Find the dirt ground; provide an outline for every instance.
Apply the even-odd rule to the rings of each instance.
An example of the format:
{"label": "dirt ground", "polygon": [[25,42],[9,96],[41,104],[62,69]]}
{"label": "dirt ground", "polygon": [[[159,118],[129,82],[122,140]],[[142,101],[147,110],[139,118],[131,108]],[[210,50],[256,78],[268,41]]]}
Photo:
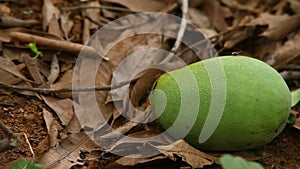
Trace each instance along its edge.
{"label": "dirt ground", "polygon": [[[29,148],[32,147],[33,152],[37,153],[45,151],[49,148],[47,129],[43,117],[43,108],[47,108],[55,117],[55,113],[41,100],[37,97],[31,96],[26,96],[13,93],[8,95],[4,94],[0,94],[0,118],[6,126],[11,128],[15,133],[24,133],[28,139],[29,144],[24,136],[20,138],[19,144],[15,147],[9,150],[0,153],[0,168],[4,169],[11,165],[13,162],[21,158],[31,159],[34,155]],[[300,138],[300,131],[292,126],[291,125],[287,125],[284,131],[270,143],[260,149],[251,151],[238,152],[235,154],[243,156],[248,159],[257,161],[263,165],[267,169],[300,169],[300,146],[299,142]],[[28,19],[35,19],[40,20],[42,16],[41,9],[42,1],[38,0],[31,0],[30,3],[26,0],[23,0],[11,3],[12,15],[19,18]],[[75,6],[76,2],[68,1],[62,1],[56,0],[56,6],[68,6],[71,4]],[[35,11],[35,15],[25,15],[21,12],[29,9]],[[0,130],[0,140],[4,138],[5,136],[2,130]],[[217,165],[205,167],[206,169],[213,168],[221,168]],[[40,30],[42,26],[36,26],[34,29]],[[300,112],[300,106],[294,109]],[[174,168],[181,168],[174,163]],[[298,84],[291,87],[299,87]]]}

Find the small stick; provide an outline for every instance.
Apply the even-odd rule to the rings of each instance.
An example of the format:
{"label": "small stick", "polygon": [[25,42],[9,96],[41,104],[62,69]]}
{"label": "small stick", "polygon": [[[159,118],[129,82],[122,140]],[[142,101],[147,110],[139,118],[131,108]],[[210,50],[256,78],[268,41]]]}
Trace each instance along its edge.
{"label": "small stick", "polygon": [[139,11],[135,11],[125,8],[119,7],[107,6],[103,5],[99,6],[81,5],[73,7],[65,7],[61,8],[63,12],[64,11],[78,10],[91,9],[105,9],[118,11],[127,12],[136,13]]}
{"label": "small stick", "polygon": [[91,47],[76,43],[69,42],[58,40],[51,39],[42,37],[41,36],[33,35],[27,33],[17,32],[8,32],[8,35],[21,41],[22,42],[28,43],[35,42],[37,45],[47,47],[53,49],[65,51],[67,52],[79,54],[83,49],[87,55],[88,53],[90,57],[101,57],[106,60],[110,60],[109,59],[102,56],[98,51]]}
{"label": "small stick", "polygon": [[109,85],[101,87],[96,87],[78,88],[61,88],[57,89],[41,88],[35,88],[25,87],[13,85],[8,84],[1,82],[0,83],[0,88],[11,89],[15,90],[28,91],[42,93],[48,93],[65,92],[87,92],[100,91],[111,90],[119,88],[132,82],[136,81],[136,79],[134,79],[130,81],[125,81],[113,86]]}
{"label": "small stick", "polygon": [[35,154],[32,147],[26,134],[27,133],[23,133],[23,134],[28,145],[31,153],[32,153],[33,157],[34,157]]}

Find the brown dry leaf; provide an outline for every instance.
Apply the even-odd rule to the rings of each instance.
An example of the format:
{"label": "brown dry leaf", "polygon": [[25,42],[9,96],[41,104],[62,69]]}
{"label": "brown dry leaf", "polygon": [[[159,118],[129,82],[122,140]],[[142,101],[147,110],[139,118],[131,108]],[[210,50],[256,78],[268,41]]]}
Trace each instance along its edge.
{"label": "brown dry leaf", "polygon": [[8,3],[1,3],[0,6],[0,12],[2,16],[10,16],[11,14],[11,10],[8,6]]}
{"label": "brown dry leaf", "polygon": [[161,134],[161,132],[162,131],[150,129],[152,130],[144,130],[133,133],[121,138],[112,144],[111,145],[111,149],[110,147],[109,152],[116,153],[120,155],[132,158],[144,158],[146,157],[155,155],[160,154],[160,152],[155,146],[169,145],[175,141],[168,135],[166,134]]}
{"label": "brown dry leaf", "polygon": [[49,149],[47,152],[40,154],[35,155],[35,156],[34,160],[38,163],[42,165],[44,169],[66,169],[76,165],[83,165],[84,163],[79,156],[80,155],[80,151],[88,151],[97,147],[85,134],[81,133],[76,133],[78,134],[73,134],[69,135],[66,139],[62,140],[59,146],[54,148]]}
{"label": "brown dry leaf", "polygon": [[45,79],[42,75],[40,69],[40,65],[37,59],[31,58],[29,54],[27,52],[23,52],[21,55],[21,58],[22,60],[25,64],[32,78],[34,79],[35,83],[41,87],[46,87],[48,86]]}
{"label": "brown dry leaf", "polygon": [[296,30],[299,28],[300,28],[300,14],[291,16],[285,15],[276,16],[278,15],[272,15],[268,13],[261,13],[258,18],[254,19],[248,24],[246,25],[267,25],[269,26],[267,30],[261,34],[274,40],[280,40],[286,37],[287,37],[287,35]]}
{"label": "brown dry leaf", "polygon": [[298,0],[288,0],[290,4],[290,5],[294,12],[299,13],[300,13],[300,1]]}
{"label": "brown dry leaf", "polygon": [[49,25],[50,22],[53,17],[57,18],[57,20],[60,16],[60,12],[58,8],[54,6],[51,0],[44,0],[42,11],[43,17],[43,30],[45,31]]}
{"label": "brown dry leaf", "polygon": [[300,130],[300,115],[299,117],[300,113],[297,111],[292,109],[291,112],[291,114],[295,117],[296,117],[295,121],[293,125],[293,127],[299,130]]}
{"label": "brown dry leaf", "polygon": [[[83,9],[82,13],[84,20],[83,31],[82,40],[84,45],[88,40],[89,40],[91,35],[90,34],[90,30],[93,29],[97,29],[99,26],[94,23],[93,24],[90,20],[94,21],[92,22],[100,23],[101,19],[100,18],[100,8],[92,8],[84,10]],[[88,6],[99,7],[100,7],[99,1],[91,1],[87,3]]]}
{"label": "brown dry leaf", "polygon": [[62,30],[64,34],[64,36],[68,41],[69,39],[69,34],[74,24],[74,21],[69,18],[69,17],[71,13],[72,12],[63,12],[60,16],[60,22],[61,26],[60,24]]}
{"label": "brown dry leaf", "polygon": [[272,60],[274,61],[271,64],[273,67],[278,68],[295,59],[298,57],[300,57],[300,45],[299,47],[300,41],[300,31],[298,31],[296,35],[292,36],[288,41],[286,41],[282,47],[278,48],[277,49],[274,54]]}
{"label": "brown dry leaf", "polygon": [[[17,66],[10,60],[6,58],[2,57],[0,57],[0,69],[3,76],[0,76],[1,82],[5,82],[6,83],[11,82],[8,84],[14,84],[20,82],[20,79],[22,79],[28,82],[32,82],[32,81],[27,79],[19,70]],[[8,72],[9,74],[6,73]]]}
{"label": "brown dry leaf", "polygon": [[[10,73],[9,73],[6,71],[0,68],[0,82],[10,84],[16,84],[22,81],[22,79],[17,77]],[[0,66],[1,68],[1,64]]]}
{"label": "brown dry leaf", "polygon": [[[76,115],[73,115],[73,116],[70,122],[69,121],[69,125],[67,126],[65,131],[68,133],[72,133],[71,134],[75,133],[79,133],[81,131],[82,127]],[[78,111],[80,111],[78,104],[74,102],[73,104],[77,107],[76,111],[78,114]]]}
{"label": "brown dry leaf", "polygon": [[154,69],[150,69],[139,78],[133,86],[130,94],[130,98],[131,102],[134,107],[138,107],[141,105],[139,105],[142,98],[146,97],[149,93],[151,89],[153,84],[158,77],[160,75],[164,73],[162,70]]}
{"label": "brown dry leaf", "polygon": [[187,143],[183,140],[180,140],[170,145],[164,146],[155,146],[157,149],[158,150],[165,155],[171,158],[171,159],[174,158],[176,159],[175,154],[180,157],[186,162],[194,168],[203,168],[203,166],[207,165],[211,165],[219,160],[215,157],[202,152],[194,148]]}
{"label": "brown dry leaf", "polygon": [[[68,69],[70,70],[67,70],[59,80],[59,81],[52,85],[51,86],[52,89],[67,88],[72,88],[73,69]],[[54,94],[56,95],[56,96],[60,98],[68,98],[72,97],[72,93],[70,92],[59,92]]]}
{"label": "brown dry leaf", "polygon": [[191,20],[193,24],[200,28],[206,28],[206,29],[210,28],[211,25],[210,24],[209,18],[205,15],[199,10],[195,8],[189,8],[188,13],[190,21]]}
{"label": "brown dry leaf", "polygon": [[157,156],[150,158],[135,158],[123,157],[113,162],[108,164],[104,169],[121,168],[123,166],[128,166],[125,168],[132,167],[133,167],[140,164],[143,164],[144,167],[145,163],[154,163],[155,161],[159,161],[167,159],[167,157],[163,156],[159,155],[161,156]]}
{"label": "brown dry leaf", "polygon": [[240,10],[245,10],[250,11],[256,13],[260,12],[259,11],[259,9],[257,9],[257,8],[259,1],[251,1],[239,0],[235,0],[230,4],[236,8]]}
{"label": "brown dry leaf", "polygon": [[294,127],[299,130],[300,130],[300,117],[298,117],[297,119],[296,117],[295,123],[293,124],[293,128]]}
{"label": "brown dry leaf", "polygon": [[203,0],[202,6],[203,12],[209,19],[210,23],[210,26],[211,24],[212,28],[215,28],[219,31],[224,31],[228,29],[228,26],[225,20],[228,17],[232,16],[231,12],[229,12],[228,8],[221,6],[220,2],[219,1]]}
{"label": "brown dry leaf", "polygon": [[222,35],[218,38],[217,39],[215,43],[218,44],[224,42],[224,49],[229,49],[233,47],[244,40],[248,38],[251,38],[256,35],[264,31],[267,28],[264,26],[238,26],[228,31],[223,35]]}
{"label": "brown dry leaf", "polygon": [[61,121],[63,126],[67,126],[73,117],[74,113],[73,108],[73,101],[70,99],[59,99],[49,96],[41,96],[45,103],[54,111],[55,111]]}
{"label": "brown dry leaf", "polygon": [[[92,6],[96,8],[86,9],[85,12],[85,16],[90,18],[92,20],[97,23],[99,23],[101,20],[100,15],[101,17],[100,11],[100,4],[98,0],[90,1],[86,4],[89,6]],[[93,23],[90,22],[89,25],[89,29],[98,29],[99,26],[97,24]],[[98,6],[99,8],[97,8]]]}
{"label": "brown dry leaf", "polygon": [[11,41],[11,37],[9,36],[4,32],[0,30],[0,42],[7,42],[7,43]]}
{"label": "brown dry leaf", "polygon": [[58,59],[56,54],[53,54],[52,63],[51,61],[50,69],[50,73],[47,77],[47,84],[50,85],[54,83],[58,77],[60,72],[60,69]]}
{"label": "brown dry leaf", "polygon": [[121,0],[105,0],[102,2],[107,2],[116,3],[124,6],[132,10],[132,11],[141,12],[158,12],[164,10],[167,6],[167,1],[157,0]]}
{"label": "brown dry leaf", "polygon": [[51,113],[44,108],[43,109],[43,117],[46,124],[47,129],[49,137],[50,145],[51,148],[56,146],[58,143],[58,128],[59,124],[52,115]]}
{"label": "brown dry leaf", "polygon": [[62,31],[60,27],[59,20],[60,19],[55,16],[57,15],[53,15],[53,16],[50,20],[48,24],[48,33],[52,34],[62,39],[63,39],[63,35]]}
{"label": "brown dry leaf", "polygon": [[3,52],[3,57],[4,57],[10,60],[14,60],[21,61],[21,55],[24,50],[22,49],[8,47],[4,47],[2,48]]}

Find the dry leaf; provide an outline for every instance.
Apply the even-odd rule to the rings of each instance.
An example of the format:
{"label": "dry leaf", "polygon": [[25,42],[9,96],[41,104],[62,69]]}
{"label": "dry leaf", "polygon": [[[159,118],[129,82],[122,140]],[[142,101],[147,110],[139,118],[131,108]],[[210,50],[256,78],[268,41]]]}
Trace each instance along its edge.
{"label": "dry leaf", "polygon": [[275,58],[271,59],[274,60],[273,63],[271,63],[275,68],[279,68],[280,66],[284,65],[289,62],[297,58],[298,57],[300,57],[300,45],[299,47],[300,41],[300,31],[298,31],[298,33],[294,36],[284,43],[284,45],[276,50],[273,56]]}
{"label": "dry leaf", "polygon": [[149,69],[151,70],[147,70],[147,72],[142,75],[133,86],[130,94],[130,98],[131,102],[134,107],[139,107],[141,99],[147,97],[150,92],[150,91],[152,88],[152,86],[155,81],[159,76],[160,75],[164,73],[162,70],[154,69]]}
{"label": "dry leaf", "polygon": [[204,153],[194,148],[184,141],[182,140],[180,140],[168,146],[154,146],[165,155],[171,158],[171,159],[174,158],[176,159],[175,155],[176,155],[182,158],[182,160],[186,162],[194,168],[203,168],[203,166],[207,165],[211,165],[219,160],[218,159],[218,158],[212,156]]}
{"label": "dry leaf", "polygon": [[203,12],[209,19],[210,23],[210,26],[211,24],[212,28],[216,28],[218,31],[222,31],[227,30],[228,26],[225,20],[226,18],[230,16],[230,14],[228,14],[228,10],[224,7],[221,6],[219,1],[203,0],[202,6]]}
{"label": "dry leaf", "polygon": [[[69,69],[71,70],[66,71],[63,75],[59,80],[59,81],[52,85],[51,86],[52,89],[68,88],[72,88],[73,69]],[[56,95],[56,96],[60,98],[68,98],[72,97],[72,92],[59,92],[54,94]]]}
{"label": "dry leaf", "polygon": [[60,69],[58,59],[56,54],[53,54],[53,57],[52,62],[50,68],[50,73],[48,77],[47,78],[48,82],[46,83],[50,85],[53,84],[58,77],[60,72]]}
{"label": "dry leaf", "polygon": [[165,9],[167,5],[167,1],[155,0],[119,0],[105,0],[102,2],[107,2],[116,3],[124,6],[134,11],[139,12],[157,12],[161,11]]}
{"label": "dry leaf", "polygon": [[55,111],[59,118],[63,124],[61,125],[67,126],[71,120],[74,114],[73,107],[73,101],[70,99],[59,99],[49,96],[41,96],[45,103],[54,111]]}
{"label": "dry leaf", "polygon": [[53,17],[57,18],[57,20],[60,16],[60,12],[58,8],[54,6],[51,0],[44,0],[42,11],[43,17],[43,30],[45,31],[49,25],[50,22]]}
{"label": "dry leaf", "polygon": [[9,36],[4,32],[0,30],[0,41],[3,42],[8,42],[6,43],[11,42],[11,37]]}
{"label": "dry leaf", "polygon": [[[73,134],[75,133],[79,133],[81,131],[82,127],[76,115],[74,114],[66,129],[66,132],[69,133]],[[77,109],[75,109],[78,114],[78,111],[80,111],[80,109],[78,105],[76,105],[78,104],[74,102],[74,106],[75,105]]]}
{"label": "dry leaf", "polygon": [[80,160],[79,154],[80,155],[81,150],[87,151],[93,149],[95,145],[94,144],[85,134],[81,133],[76,133],[78,134],[72,134],[70,135],[65,139],[61,141],[59,146],[54,148],[49,149],[47,152],[40,154],[35,155],[35,156],[34,160],[38,163],[42,165],[44,169],[55,169],[70,168],[75,165],[83,165],[84,161]]}
{"label": "dry leaf", "polygon": [[123,167],[120,166],[128,166],[125,168],[130,167],[138,167],[136,166],[140,164],[144,166],[145,166],[146,163],[151,163],[148,165],[153,166],[153,163],[157,162],[155,161],[163,162],[160,160],[165,160],[168,158],[164,156],[159,155],[161,156],[157,156],[150,158],[135,158],[123,157],[111,163],[109,163],[106,167],[105,165],[105,169],[118,168],[118,169]]}
{"label": "dry leaf", "polygon": [[50,20],[48,24],[48,33],[52,34],[62,39],[63,39],[63,34],[60,27],[59,22],[59,18],[56,17],[56,15],[53,15],[53,16]]}
{"label": "dry leaf", "polygon": [[193,24],[200,28],[206,28],[206,29],[210,28],[211,25],[210,24],[209,18],[205,15],[199,10],[195,8],[189,8],[188,13],[189,17]]}
{"label": "dry leaf", "polygon": [[267,25],[269,26],[267,30],[266,31],[261,34],[274,40],[280,40],[286,37],[287,37],[288,34],[300,28],[300,14],[291,16],[286,15],[282,15],[278,16],[272,15],[268,13],[261,13],[258,18],[254,19],[248,24],[246,25]]}
{"label": "dry leaf", "polygon": [[48,86],[45,79],[42,75],[40,69],[40,65],[37,59],[31,58],[29,54],[24,52],[23,52],[21,56],[22,61],[24,62],[32,78],[34,79],[35,83],[41,87],[46,87]]}
{"label": "dry leaf", "polygon": [[[7,83],[10,82],[9,84],[14,84],[20,82],[20,80],[21,79],[26,80],[24,81],[32,82],[32,81],[27,79],[19,70],[17,66],[10,60],[2,57],[0,57],[0,69],[3,76],[0,76],[1,82]],[[6,73],[8,72],[9,74]],[[17,78],[21,78],[19,79]]]}
{"label": "dry leaf", "polygon": [[46,124],[46,125],[48,132],[49,137],[50,145],[51,148],[56,146],[58,143],[58,128],[59,124],[52,115],[51,113],[44,108],[43,109],[43,117]]}
{"label": "dry leaf", "polygon": [[63,12],[60,17],[60,22],[62,30],[64,34],[64,36],[68,41],[69,39],[69,34],[74,24],[74,21],[69,18],[70,14],[72,13],[70,12]]}
{"label": "dry leaf", "polygon": [[6,3],[1,3],[0,6],[0,12],[2,16],[11,16],[11,9],[7,6],[10,4]]}

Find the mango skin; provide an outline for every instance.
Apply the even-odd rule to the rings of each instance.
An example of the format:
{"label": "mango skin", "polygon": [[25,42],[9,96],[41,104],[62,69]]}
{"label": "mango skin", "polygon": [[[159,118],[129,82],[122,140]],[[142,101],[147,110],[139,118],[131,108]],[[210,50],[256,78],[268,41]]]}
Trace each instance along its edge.
{"label": "mango skin", "polygon": [[[268,143],[281,133],[285,126],[289,116],[291,104],[291,97],[289,89],[284,81],[278,72],[264,62],[249,57],[241,56],[221,56],[223,57],[213,58],[198,62],[177,70],[169,72],[160,76],[150,99],[153,109],[154,114],[158,116],[158,120],[162,128],[166,130],[171,126],[175,129],[168,133],[176,139],[181,139],[181,131],[188,127],[190,119],[188,118],[192,112],[189,111],[181,112],[187,115],[183,118],[179,119],[179,126],[174,126],[173,124],[179,112],[181,104],[180,90],[176,82],[184,84],[185,88],[182,88],[192,95],[195,92],[199,92],[200,100],[200,104],[197,117],[195,122],[184,139],[193,146],[201,150],[216,151],[234,151],[258,148]],[[204,65],[208,61],[213,62],[218,60],[219,58],[224,68],[226,85],[226,101],[224,111],[221,119],[216,129],[211,136],[203,143],[199,143],[198,139],[209,111],[211,96],[211,86],[210,79]],[[198,85],[198,90],[191,88],[190,83],[184,80],[186,69],[190,69],[193,73]],[[188,107],[192,108],[199,103],[190,100]],[[165,99],[160,93],[164,91]]]}

